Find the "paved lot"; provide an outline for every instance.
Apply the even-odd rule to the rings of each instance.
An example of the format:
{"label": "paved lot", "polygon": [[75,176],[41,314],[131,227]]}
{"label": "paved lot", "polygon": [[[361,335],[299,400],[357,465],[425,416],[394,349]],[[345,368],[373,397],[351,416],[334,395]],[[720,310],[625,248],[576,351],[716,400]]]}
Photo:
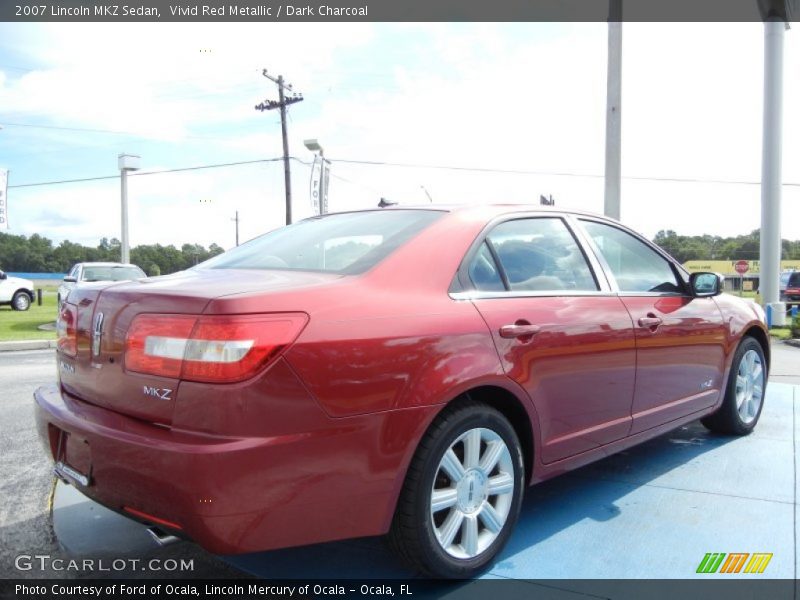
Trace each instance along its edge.
{"label": "paved lot", "polygon": [[[507,547],[487,578],[691,578],[706,552],[773,552],[765,577],[796,578],[798,566],[796,535],[797,490],[796,470],[797,404],[800,400],[800,378],[800,350],[775,343],[773,372],[762,419],[755,433],[742,439],[711,435],[697,422],[627,451],[528,490],[520,524]],[[0,577],[43,575],[38,572],[18,573],[12,565],[16,554],[50,553],[56,556],[189,557],[195,560],[195,576],[228,577],[249,573],[270,578],[405,578],[411,575],[399,568],[379,539],[363,539],[219,559],[186,542],[158,550],[137,525],[86,500],[67,485],[57,487],[52,522],[47,511],[51,486],[50,467],[35,436],[30,395],[34,387],[54,377],[52,350],[0,354],[0,381],[4,382],[0,464],[4,471],[0,509]],[[161,576],[165,573],[145,570],[127,573],[140,576]],[[50,576],[92,576],[96,574],[50,572]]]}
{"label": "paved lot", "polygon": [[[56,376],[54,350],[0,352],[0,401],[2,413],[0,417],[0,500],[0,578],[33,577],[95,577],[109,574],[94,572],[59,571],[51,568],[20,571],[14,567],[18,555],[47,555],[53,558],[87,557],[181,559],[194,560],[194,571],[172,573],[129,565],[115,576],[143,577],[170,576],[234,577],[243,575],[240,571],[192,544],[183,543],[161,549],[147,539],[148,545],[136,545],[131,537],[120,534],[126,531],[131,534],[130,524],[139,535],[146,535],[139,527],[78,495],[82,509],[79,519],[70,519],[70,508],[54,512],[52,520],[49,508],[53,488],[52,465],[39,442],[33,417],[32,391],[40,385],[52,382]],[[52,523],[65,524],[66,532],[80,531],[86,545],[78,545],[75,553],[64,547],[64,543],[76,545],[74,534],[59,540]],[[115,526],[101,516],[106,513],[114,516]]]}

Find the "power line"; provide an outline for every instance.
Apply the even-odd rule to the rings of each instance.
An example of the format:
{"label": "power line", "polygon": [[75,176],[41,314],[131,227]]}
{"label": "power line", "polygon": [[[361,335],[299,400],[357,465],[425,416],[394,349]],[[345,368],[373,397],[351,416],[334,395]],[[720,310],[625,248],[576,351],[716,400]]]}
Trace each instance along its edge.
{"label": "power line", "polygon": [[[117,135],[123,135],[133,137],[137,137],[145,139],[152,138],[152,136],[144,134],[131,132],[105,129],[87,128],[46,125],[42,125],[27,123],[19,123],[2,121],[2,126],[7,126],[28,128],[54,130],[59,130]],[[187,135],[183,135],[184,138],[214,141],[234,141],[239,138],[224,138],[203,136]]]}
{"label": "power line", "polygon": [[[334,162],[372,166],[389,166],[409,168],[423,168],[445,170],[482,172],[508,174],[537,175],[575,177],[602,178],[604,175],[557,172],[553,172],[475,167],[463,167],[452,165],[442,165],[401,163],[347,159],[329,159]],[[216,168],[283,161],[283,156],[274,158],[203,165],[151,171],[140,171],[129,173],[131,177]],[[676,178],[634,176],[627,176],[622,179],[668,182],[695,183],[729,184],[736,185],[761,185],[756,181],[746,181]],[[119,175],[114,175],[10,185],[7,188],[18,188],[117,179]],[[374,190],[371,186],[367,186],[332,173],[333,178]],[[306,166],[311,164],[307,161],[290,155],[289,160],[295,161]],[[800,182],[784,182],[783,186],[800,187]]]}
{"label": "power line", "polygon": [[[140,171],[128,173],[130,177],[134,177],[188,171],[244,165],[275,162],[283,160],[282,156],[274,158],[205,165],[150,171]],[[113,175],[74,179],[11,185],[6,186],[9,188],[20,188],[62,184],[95,181],[114,179],[118,179],[119,175]]]}
{"label": "power line", "polygon": [[[604,174],[596,174],[565,172],[555,172],[515,169],[506,169],[486,167],[469,167],[465,166],[394,162],[331,158],[331,162],[372,166],[387,166],[409,168],[422,168],[429,169],[510,174],[533,175],[585,178],[603,178]],[[761,181],[733,180],[725,180],[694,178],[660,177],[642,176],[623,176],[623,179],[666,182],[727,184],[740,185],[760,185]],[[794,182],[783,182],[784,186],[800,187],[800,183]]]}

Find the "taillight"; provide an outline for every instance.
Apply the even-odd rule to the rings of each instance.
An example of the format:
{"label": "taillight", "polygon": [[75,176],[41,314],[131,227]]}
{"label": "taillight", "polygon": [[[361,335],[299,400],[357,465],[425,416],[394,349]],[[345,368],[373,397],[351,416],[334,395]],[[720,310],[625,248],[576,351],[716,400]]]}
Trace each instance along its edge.
{"label": "taillight", "polygon": [[125,365],[129,371],[194,381],[228,383],[247,379],[259,371],[284,348],[294,342],[308,321],[308,317],[303,313],[280,313],[280,314],[204,316],[143,314],[136,317],[129,328],[126,340]]}
{"label": "taillight", "polygon": [[76,328],[77,320],[77,307],[71,304],[63,303],[56,322],[57,340],[57,349],[64,354],[73,357],[77,355],[77,332]]}

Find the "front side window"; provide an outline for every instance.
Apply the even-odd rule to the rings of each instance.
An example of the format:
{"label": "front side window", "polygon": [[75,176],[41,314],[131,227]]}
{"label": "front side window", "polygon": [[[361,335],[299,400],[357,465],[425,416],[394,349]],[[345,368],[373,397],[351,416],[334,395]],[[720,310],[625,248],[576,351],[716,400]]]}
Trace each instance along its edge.
{"label": "front side window", "polygon": [[195,267],[201,269],[266,269],[323,271],[342,274],[357,274],[366,271],[442,216],[442,212],[430,210],[392,209],[388,210],[334,214],[309,219],[275,230],[210,259]]}
{"label": "front side window", "polygon": [[530,218],[508,221],[500,224],[491,231],[483,245],[473,259],[469,268],[470,279],[477,290],[488,291],[507,289],[511,291],[596,291],[598,287],[587,262],[577,243],[562,220],[557,218]]}
{"label": "front side window", "polygon": [[616,281],[620,291],[639,292],[682,293],[683,289],[668,261],[645,243],[624,231],[615,227],[594,221],[583,221],[583,225],[606,261]]}

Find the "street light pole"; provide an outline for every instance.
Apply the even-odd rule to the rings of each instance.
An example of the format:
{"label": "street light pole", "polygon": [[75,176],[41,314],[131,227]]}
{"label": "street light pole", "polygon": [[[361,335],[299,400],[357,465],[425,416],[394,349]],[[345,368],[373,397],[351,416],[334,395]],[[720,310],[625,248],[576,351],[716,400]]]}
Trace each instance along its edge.
{"label": "street light pole", "polygon": [[118,154],[118,166],[120,171],[121,181],[121,263],[130,263],[129,246],[128,217],[127,178],[128,172],[140,169],[140,156],[136,155],[122,154]]}

